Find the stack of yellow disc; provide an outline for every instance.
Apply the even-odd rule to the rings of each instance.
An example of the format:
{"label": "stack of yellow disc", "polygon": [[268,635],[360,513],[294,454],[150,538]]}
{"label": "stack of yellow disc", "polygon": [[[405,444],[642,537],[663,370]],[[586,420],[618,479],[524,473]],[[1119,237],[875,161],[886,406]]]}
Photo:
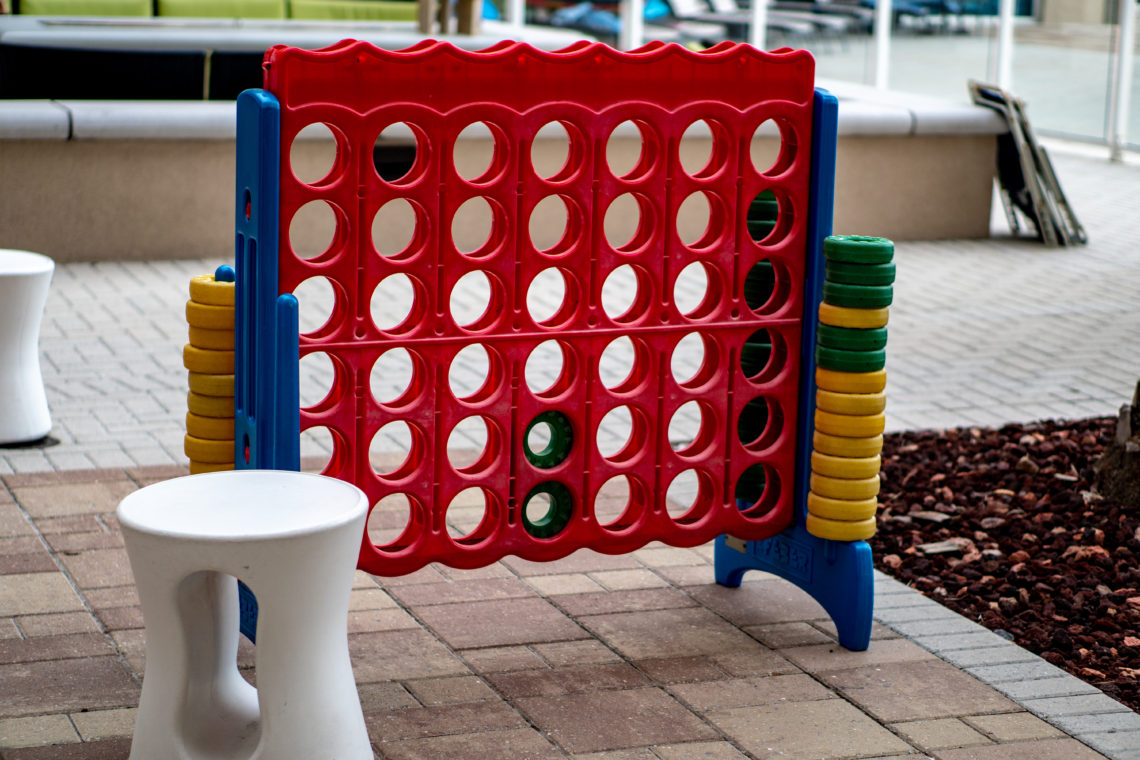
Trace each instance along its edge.
{"label": "stack of yellow disc", "polygon": [[189,457],[191,474],[234,469],[234,315],[235,293],[233,269],[221,266],[215,274],[195,277],[190,281],[190,298],[186,306],[186,315],[189,326],[189,342],[183,349],[183,362],[189,373],[188,412],[186,418],[185,454]]}
{"label": "stack of yellow disc", "polygon": [[849,541],[869,538],[874,534],[885,415],[885,360],[886,326],[894,276],[893,243],[880,238],[836,236],[826,239],[823,250],[827,260],[823,302],[820,306],[816,377],[817,389],[806,527],[811,534],[828,539]]}

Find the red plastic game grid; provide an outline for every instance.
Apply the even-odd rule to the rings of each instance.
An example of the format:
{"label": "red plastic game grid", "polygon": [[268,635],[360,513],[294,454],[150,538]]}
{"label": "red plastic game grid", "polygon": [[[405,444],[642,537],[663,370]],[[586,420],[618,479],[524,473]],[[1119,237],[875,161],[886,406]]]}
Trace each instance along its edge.
{"label": "red plastic game grid", "polygon": [[[510,42],[474,54],[431,40],[397,53],[349,40],[320,52],[274,47],[266,56],[266,87],[281,105],[280,292],[291,292],[311,277],[328,278],[337,302],[326,325],[300,338],[301,356],[324,351],[334,363],[335,379],[328,398],[301,411],[301,428],[328,427],[335,451],[325,473],[362,487],[374,505],[388,495],[405,494],[412,505],[409,523],[398,539],[382,547],[364,539],[360,568],[381,575],[402,575],[435,560],[456,567],[479,567],[511,553],[530,560],[553,560],[584,546],[616,555],[654,541],[692,547],[725,532],[751,541],[773,536],[791,522],[807,207],[814,63],[805,51],[766,53],[728,42],[702,53],[657,43],[627,54],[589,42],[553,54]],[[550,469],[536,467],[523,455],[522,434],[535,415],[554,409],[570,419],[575,441],[565,460]],[[552,537],[536,538],[522,524],[523,500],[535,486],[554,481],[567,488],[575,508],[567,526]],[[289,164],[293,140],[305,126],[324,122],[335,138],[338,154],[327,176],[309,185],[297,179]],[[291,221],[302,205],[325,201],[336,216],[336,232],[327,251],[306,260],[288,246]],[[399,180],[384,181],[374,166],[372,148],[381,130],[398,122],[412,127],[418,147],[413,168]],[[403,198],[416,209],[416,231],[405,251],[384,258],[372,245],[372,221],[382,205]],[[369,302],[378,283],[400,272],[416,285],[416,303],[407,321],[384,332],[373,323]],[[369,376],[379,356],[400,346],[414,358],[415,377],[402,397],[382,405],[371,394]],[[495,212],[491,235],[481,249],[464,255],[450,238],[451,219],[464,201],[481,195]],[[459,175],[451,154],[461,130],[480,121],[490,126],[496,144],[489,170],[472,180]],[[459,400],[450,389],[447,369],[460,349],[480,343],[491,357],[489,379],[475,395]],[[458,279],[478,269],[492,284],[491,306],[473,325],[458,326],[447,304]],[[402,419],[412,432],[412,452],[393,473],[377,474],[369,460],[369,445],[381,426]],[[530,214],[544,197],[559,195],[570,209],[566,236],[549,250],[537,250],[528,233]],[[570,137],[567,164],[551,177],[540,177],[529,160],[531,143],[541,126],[558,121]],[[547,322],[535,322],[525,303],[531,279],[550,266],[559,268],[568,286],[563,306]],[[488,445],[479,461],[458,470],[447,457],[447,440],[456,423],[480,415],[488,428]],[[533,393],[522,376],[530,351],[554,338],[565,353],[563,376],[546,392]],[[643,139],[642,159],[627,175],[615,177],[606,161],[606,143],[615,126],[635,122]],[[482,523],[465,537],[452,537],[444,521],[453,497],[471,487],[482,488],[488,505]],[[611,247],[603,228],[605,211],[616,197],[633,193],[642,214],[639,229],[626,246]],[[623,264],[638,273],[639,297],[627,313],[610,317],[600,304],[604,277]],[[610,341],[625,336],[640,350],[631,377],[611,390],[600,380],[597,361]],[[633,410],[634,433],[626,447],[606,458],[594,443],[598,420],[619,405]],[[710,199],[711,220],[706,234],[690,246],[681,241],[675,219],[682,202],[696,192]],[[674,302],[673,282],[692,261],[706,264],[709,291],[700,306],[686,314]],[[701,119],[711,127],[714,146],[707,167],[686,172],[677,149],[686,130]],[[598,488],[618,475],[631,484],[630,502],[621,518],[602,526],[592,511]],[[669,359],[679,340],[692,332],[702,336],[706,362],[694,378],[682,384],[671,375]],[[770,118],[780,127],[782,150],[774,166],[764,173],[753,167],[748,146],[757,127]],[[693,444],[676,452],[667,439],[672,413],[692,399],[701,405],[703,424]],[[750,200],[770,189],[779,203],[779,222],[760,243],[751,238],[746,222]],[[685,470],[696,471],[700,487],[693,508],[672,518],[665,505],[668,485]],[[762,328],[772,337],[772,357],[764,370],[748,378],[739,358],[746,339]],[[761,261],[770,262],[776,279],[773,296],[752,309],[745,296],[746,275]],[[762,399],[771,411],[768,427],[757,440],[741,441],[736,422],[753,399]],[[766,489],[752,509],[739,509],[733,495],[744,471],[762,466]]]}

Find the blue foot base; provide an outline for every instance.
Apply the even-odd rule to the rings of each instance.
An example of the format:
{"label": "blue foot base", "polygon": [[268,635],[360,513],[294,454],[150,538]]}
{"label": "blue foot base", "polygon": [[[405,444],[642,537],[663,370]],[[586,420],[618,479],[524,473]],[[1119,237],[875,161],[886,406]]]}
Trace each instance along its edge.
{"label": "blue foot base", "polygon": [[873,607],[873,582],[871,549],[865,541],[842,542],[823,539],[810,535],[803,526],[793,526],[777,536],[763,541],[745,542],[723,536],[718,537],[715,544],[714,567],[717,584],[738,588],[746,571],[755,569],[769,572],[790,581],[805,591],[824,607],[836,625],[840,644],[851,651],[863,651],[869,647]]}

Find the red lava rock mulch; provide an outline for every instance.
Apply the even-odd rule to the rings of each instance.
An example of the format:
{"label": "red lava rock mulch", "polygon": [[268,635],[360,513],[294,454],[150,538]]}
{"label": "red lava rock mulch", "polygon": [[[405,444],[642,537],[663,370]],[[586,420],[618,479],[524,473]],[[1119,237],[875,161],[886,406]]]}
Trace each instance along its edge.
{"label": "red lava rock mulch", "polygon": [[1140,514],[1094,492],[1093,466],[1115,432],[1116,418],[1009,425],[996,430],[975,428],[887,435],[884,448],[879,532],[871,541],[879,569],[1108,693],[1131,708],[1140,712]]}

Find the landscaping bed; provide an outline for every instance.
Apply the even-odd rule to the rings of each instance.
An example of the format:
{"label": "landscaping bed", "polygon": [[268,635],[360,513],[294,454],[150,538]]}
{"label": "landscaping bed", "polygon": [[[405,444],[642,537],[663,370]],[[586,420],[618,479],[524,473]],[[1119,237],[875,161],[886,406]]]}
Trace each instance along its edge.
{"label": "landscaping bed", "polygon": [[1140,514],[1095,492],[1093,466],[1115,433],[1115,417],[1073,421],[893,434],[885,436],[878,534],[871,540],[877,567],[928,596],[1006,637],[1140,712]]}

